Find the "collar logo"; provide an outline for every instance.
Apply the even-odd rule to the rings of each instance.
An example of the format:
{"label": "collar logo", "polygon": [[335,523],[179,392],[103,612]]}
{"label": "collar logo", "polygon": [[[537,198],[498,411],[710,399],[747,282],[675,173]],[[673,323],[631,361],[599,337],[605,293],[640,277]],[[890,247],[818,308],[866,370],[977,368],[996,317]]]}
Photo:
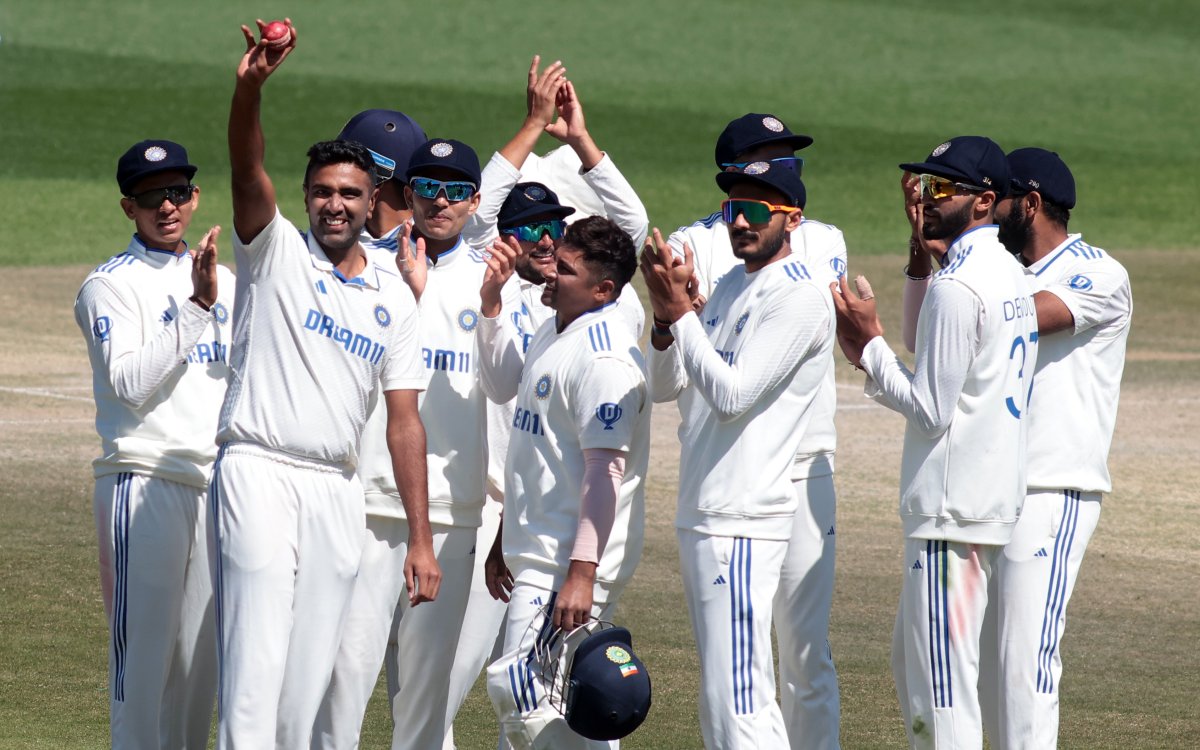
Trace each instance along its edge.
{"label": "collar logo", "polygon": [[526,188],[524,192],[525,197],[532,201],[539,202],[545,200],[547,197],[547,192],[539,186],[534,185]]}
{"label": "collar logo", "polygon": [[951,145],[950,142],[944,142],[935,148],[931,153],[931,157],[938,157],[948,151]]}
{"label": "collar logo", "polygon": [[628,651],[621,647],[613,645],[607,648],[605,652],[606,658],[615,664],[621,665],[629,663],[632,659]]}
{"label": "collar logo", "polygon": [[165,149],[159,146],[153,146],[146,149],[144,153],[144,158],[150,162],[159,162],[167,158],[167,153]]}
{"label": "collar logo", "polygon": [[380,304],[375,306],[374,310],[374,314],[376,321],[380,326],[385,328],[389,326],[391,322],[391,313],[382,305]]}
{"label": "collar logo", "polygon": [[442,142],[433,145],[430,150],[432,155],[439,158],[445,158],[450,156],[454,150],[453,146],[448,143]]}
{"label": "collar logo", "polygon": [[771,116],[763,117],[762,125],[767,129],[778,134],[783,131],[784,127],[781,121]]}
{"label": "collar logo", "polygon": [[474,331],[478,323],[478,313],[474,310],[469,308],[463,310],[458,314],[457,319],[458,324],[463,331],[469,333]]}
{"label": "collar logo", "polygon": [[548,374],[544,374],[536,381],[535,388],[535,396],[540,400],[546,400],[550,395],[552,387],[552,382],[550,377]]}
{"label": "collar logo", "polygon": [[770,170],[770,162],[760,161],[748,164],[744,169],[742,173],[749,175],[759,175],[764,174]]}

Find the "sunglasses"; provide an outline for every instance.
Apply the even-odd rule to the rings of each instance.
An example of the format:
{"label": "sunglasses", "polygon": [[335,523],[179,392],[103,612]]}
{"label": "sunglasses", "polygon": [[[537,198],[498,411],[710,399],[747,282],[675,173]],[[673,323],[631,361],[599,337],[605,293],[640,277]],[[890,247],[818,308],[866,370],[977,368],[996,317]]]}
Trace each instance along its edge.
{"label": "sunglasses", "polygon": [[160,207],[164,200],[168,200],[175,206],[181,206],[191,201],[196,189],[194,184],[169,186],[145,191],[127,196],[127,197],[135,202],[138,207],[145,209],[156,209]]}
{"label": "sunglasses", "polygon": [[935,200],[941,199],[955,195],[959,189],[975,192],[982,192],[984,188],[954,181],[946,178],[928,174],[922,174],[919,176],[922,194],[926,195]]}
{"label": "sunglasses", "polygon": [[521,241],[536,243],[542,239],[543,235],[548,234],[551,240],[557,240],[563,237],[566,227],[566,222],[560,219],[553,219],[530,223],[501,230],[502,234],[515,235]]}
{"label": "sunglasses", "polygon": [[[786,157],[779,157],[768,160],[771,164],[777,164],[795,172],[798,176],[802,174],[804,163],[804,158],[796,156],[788,156]],[[741,172],[750,164],[764,160],[758,160],[755,162],[729,162],[719,164],[723,171],[728,171]]]}
{"label": "sunglasses", "polygon": [[395,175],[396,164],[395,160],[368,148],[376,169],[377,184],[381,184],[390,179]]}
{"label": "sunglasses", "polygon": [[770,222],[772,212],[778,212],[792,213],[800,209],[794,206],[776,205],[767,203],[763,201],[743,199],[731,199],[722,202],[722,218],[728,224],[734,224],[738,215],[743,215],[749,224],[758,224]]}
{"label": "sunglasses", "polygon": [[437,198],[438,194],[443,192],[450,203],[460,202],[471,198],[477,190],[477,186],[471,182],[459,181],[442,181],[420,177],[414,177],[409,180],[409,185],[415,194],[423,198],[433,200]]}

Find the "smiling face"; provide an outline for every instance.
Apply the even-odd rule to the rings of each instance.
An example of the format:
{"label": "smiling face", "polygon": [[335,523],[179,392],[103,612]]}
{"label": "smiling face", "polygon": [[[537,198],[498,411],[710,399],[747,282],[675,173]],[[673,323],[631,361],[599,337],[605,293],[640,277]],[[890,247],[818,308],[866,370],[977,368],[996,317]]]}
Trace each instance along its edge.
{"label": "smiling face", "polygon": [[[178,253],[183,245],[183,238],[199,202],[199,188],[196,188],[189,201],[177,206],[165,197],[158,206],[151,208],[142,208],[132,199],[127,197],[121,198],[121,205],[127,217],[134,221],[137,235],[146,246]],[[173,171],[151,175],[139,181],[131,191],[135,195],[148,191],[173,186],[185,186],[189,184],[189,178],[182,173]]]}
{"label": "smiling face", "polygon": [[347,250],[356,244],[362,230],[374,207],[376,192],[368,173],[354,163],[342,162],[312,168],[304,187],[306,208],[312,235],[324,250],[338,252]]}
{"label": "smiling face", "polygon": [[[561,238],[554,241],[546,231],[538,242],[518,241],[522,251],[515,264],[515,271],[523,279],[533,284],[540,285],[545,283],[548,274],[552,273],[556,263],[555,256],[555,249],[561,242]],[[558,215],[540,215],[528,219],[525,223],[534,223],[556,219]]]}
{"label": "smiling face", "polygon": [[[452,202],[448,199],[445,190],[440,190],[433,199],[422,197],[406,186],[404,190],[405,197],[412,210],[415,227],[419,234],[428,239],[437,242],[449,242],[460,235],[471,215],[475,213],[480,201],[480,195],[478,190],[467,200]],[[423,177],[443,181],[465,181],[466,177],[454,170],[437,167],[422,170],[419,175],[413,175],[409,177]]]}

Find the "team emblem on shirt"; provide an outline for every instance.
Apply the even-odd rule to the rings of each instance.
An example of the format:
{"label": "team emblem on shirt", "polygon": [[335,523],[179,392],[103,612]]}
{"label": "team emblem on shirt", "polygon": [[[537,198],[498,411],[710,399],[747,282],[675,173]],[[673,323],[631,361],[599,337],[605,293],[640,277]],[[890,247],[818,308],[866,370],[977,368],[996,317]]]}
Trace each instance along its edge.
{"label": "team emblem on shirt", "polygon": [[750,313],[746,310],[738,319],[735,324],[735,334],[740,335],[744,328],[748,320]]}
{"label": "team emblem on shirt", "polygon": [[154,162],[159,162],[164,160],[167,156],[166,150],[159,146],[153,146],[146,149],[144,153],[144,157],[147,161]]}
{"label": "team emblem on shirt", "polygon": [[776,117],[766,116],[762,121],[763,126],[770,131],[778,133],[783,131],[784,127],[782,123]]}
{"label": "team emblem on shirt", "polygon": [[544,200],[548,197],[546,191],[539,186],[534,185],[528,187],[524,192],[525,197],[532,201],[539,202]]}
{"label": "team emblem on shirt", "polygon": [[944,142],[938,146],[931,152],[931,156],[936,157],[940,156],[946,152],[951,146],[950,142]]}
{"label": "team emblem on shirt", "polygon": [[454,149],[452,145],[448,143],[443,142],[435,144],[431,147],[430,152],[433,156],[440,158],[445,158],[451,155]]}
{"label": "team emblem on shirt", "polygon": [[770,171],[770,163],[763,161],[759,161],[748,164],[744,169],[742,173],[749,175],[760,175]]}
{"label": "team emblem on shirt", "polygon": [[213,305],[211,310],[214,320],[220,325],[224,325],[228,322],[229,316],[229,311],[222,303],[218,302]]}
{"label": "team emblem on shirt", "polygon": [[600,405],[596,410],[596,418],[604,425],[604,430],[612,430],[615,423],[621,418],[623,411],[619,405],[615,403],[609,402]]}
{"label": "team emblem on shirt", "polygon": [[536,381],[535,388],[535,396],[540,400],[546,400],[550,395],[552,387],[552,382],[550,377],[548,374],[544,374]]}
{"label": "team emblem on shirt", "polygon": [[623,647],[613,645],[607,648],[605,652],[606,658],[614,664],[621,665],[629,663],[632,659],[631,655]]}
{"label": "team emblem on shirt", "polygon": [[1073,289],[1080,291],[1086,291],[1092,288],[1092,281],[1087,277],[1083,275],[1075,275],[1068,280],[1068,285]]}
{"label": "team emblem on shirt", "polygon": [[382,305],[380,304],[375,306],[374,311],[374,315],[377,322],[380,326],[385,328],[391,324],[391,313]]}
{"label": "team emblem on shirt", "polygon": [[100,316],[95,321],[92,330],[97,341],[106,341],[109,337],[111,330],[111,319],[107,316]]}
{"label": "team emblem on shirt", "polygon": [[478,314],[475,310],[467,308],[461,311],[457,317],[457,321],[461,329],[469,334],[474,331],[478,322]]}

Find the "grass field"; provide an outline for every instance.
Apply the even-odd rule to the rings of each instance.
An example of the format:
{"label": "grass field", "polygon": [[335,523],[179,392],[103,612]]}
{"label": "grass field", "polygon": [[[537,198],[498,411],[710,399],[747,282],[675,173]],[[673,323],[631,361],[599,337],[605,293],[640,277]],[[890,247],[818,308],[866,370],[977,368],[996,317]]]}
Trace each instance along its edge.
{"label": "grass field", "polygon": [[[243,21],[291,15],[303,46],[267,88],[265,110],[269,162],[286,213],[299,219],[303,151],[312,141],[332,136],[353,112],[372,105],[404,108],[434,134],[462,138],[486,155],[504,143],[523,116],[523,77],[532,53],[565,60],[587,109],[589,126],[643,195],[654,223],[667,229],[710,212],[720,197],[712,181],[712,142],[726,121],[747,111],[770,111],[818,140],[805,154],[810,214],[844,228],[854,273],[866,271],[875,284],[891,340],[898,340],[899,267],[907,230],[897,199],[898,162],[922,157],[945,136],[988,133],[1007,148],[1037,144],[1057,149],[1074,169],[1081,188],[1071,227],[1124,260],[1133,277],[1136,313],[1111,464],[1115,481],[1073,599],[1064,656],[1062,747],[1073,748],[1193,747],[1200,730],[1194,697],[1200,693],[1200,449],[1195,412],[1200,399],[1200,285],[1194,213],[1200,194],[1190,150],[1200,112],[1200,18],[1189,0],[1138,3],[1018,0],[1001,5],[928,8],[865,0],[802,3],[618,2],[528,7],[478,0],[438,6],[391,2],[211,4],[7,0],[0,8],[0,189],[7,217],[0,225],[0,615],[0,748],[100,748],[107,740],[106,634],[97,578],[89,464],[96,451],[87,359],[69,308],[86,269],[124,247],[130,228],[116,206],[115,158],[142,137],[169,137],[189,145],[205,193],[192,230],[230,221],[224,127]],[[898,417],[859,398],[861,383],[847,367],[839,375],[839,549],[831,642],[842,682],[844,747],[903,747],[904,738],[887,663],[900,577],[900,532],[895,508],[902,426]],[[671,527],[678,453],[672,409],[655,415],[646,556],[618,618],[630,626],[655,679],[655,706],[647,725],[623,745],[632,748],[699,748],[696,711],[697,672]],[[460,748],[491,748],[495,720],[482,689],[475,689],[457,724]],[[368,713],[365,747],[385,747],[389,731],[379,695]]]}

